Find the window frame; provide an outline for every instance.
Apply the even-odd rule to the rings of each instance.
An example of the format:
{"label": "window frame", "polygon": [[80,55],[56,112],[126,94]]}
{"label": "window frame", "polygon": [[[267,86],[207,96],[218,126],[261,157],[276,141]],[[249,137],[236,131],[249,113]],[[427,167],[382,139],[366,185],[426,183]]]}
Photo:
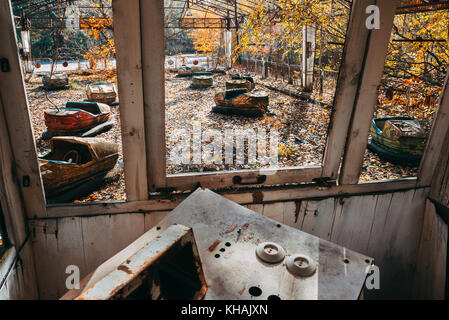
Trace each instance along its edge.
{"label": "window frame", "polygon": [[341,167],[341,172],[338,179],[341,184],[358,184],[369,135],[369,128],[377,105],[378,93],[378,87],[381,82],[388,50],[388,46],[391,36],[395,14],[400,0],[393,0],[391,1],[378,1],[377,5],[381,13],[380,18],[380,29],[375,29],[370,32],[366,50],[364,67],[362,73],[353,112],[351,116],[351,122]]}
{"label": "window frame", "polygon": [[39,167],[35,142],[30,117],[29,107],[25,88],[17,43],[17,38],[12,9],[10,1],[0,1],[0,39],[2,39],[2,46],[0,46],[0,57],[7,59],[9,67],[9,72],[0,72],[0,117],[4,118],[5,125],[1,134],[5,135],[4,138],[8,140],[11,147],[11,153],[15,162],[15,170],[14,174],[19,183],[16,183],[20,189],[25,207],[29,218],[46,216],[46,203],[42,180]]}
{"label": "window frame", "polygon": [[[197,174],[165,175],[165,126],[164,61],[165,57],[163,37],[164,15],[162,0],[113,0],[114,28],[117,50],[117,73],[121,103],[122,141],[124,153],[125,177],[127,200],[80,204],[46,205],[39,171],[34,170],[34,162],[20,169],[29,173],[32,178],[41,183],[39,187],[23,190],[25,206],[34,210],[26,210],[28,218],[60,217],[64,216],[132,212],[149,212],[163,207],[170,211],[175,201],[166,205],[158,201],[159,195],[148,194],[159,189],[182,187],[186,189],[198,186],[220,189],[226,186],[234,186],[231,179],[236,175],[251,179],[258,175],[258,170],[252,170]],[[430,186],[436,163],[443,146],[441,139],[445,137],[449,115],[449,88],[446,80],[430,137],[416,178],[408,178],[370,183],[345,183],[337,185],[332,180],[328,189],[314,193],[318,184],[311,182],[316,178],[335,180],[339,179],[339,169],[345,157],[348,157],[347,138],[355,129],[349,119],[356,110],[356,100],[359,88],[366,78],[359,73],[364,71],[365,57],[369,52],[371,34],[362,27],[367,1],[388,7],[389,0],[354,0],[351,12],[342,64],[340,69],[334,106],[322,166],[314,167],[281,169],[279,177],[270,177],[264,185],[245,186],[230,196],[240,203],[249,203],[251,198],[255,201],[253,190],[260,190],[274,201],[281,191],[271,191],[269,184],[285,185],[295,183],[300,185],[280,198],[294,199],[317,196],[324,197],[339,194],[357,194],[368,192],[390,191]],[[6,51],[14,77],[15,95],[9,95],[24,102],[25,108],[14,109],[15,117],[9,116],[12,105],[17,105],[17,100],[4,99],[5,118],[10,127],[19,122],[24,123],[17,128],[25,129],[19,137],[10,131],[11,145],[19,145],[13,150],[15,158],[25,155],[37,159],[37,152],[34,142],[16,44],[11,11],[9,6],[10,12],[0,11],[0,16],[10,14],[8,25],[0,33],[6,39],[10,38]],[[370,121],[362,124],[362,131],[369,131]],[[6,91],[1,85],[0,94]],[[0,84],[4,84],[0,73]],[[362,51],[361,44],[367,47]]]}
{"label": "window frame", "polygon": [[[235,187],[245,187],[261,175],[265,179],[263,183],[254,183],[250,186],[262,186],[310,183],[321,179],[330,180],[335,179],[340,156],[328,151],[329,141],[334,141],[336,136],[345,136],[349,123],[340,127],[338,131],[336,125],[330,125],[325,150],[327,157],[323,157],[322,164],[318,166],[281,168],[274,175],[264,174],[265,170],[247,170],[225,171],[210,173],[197,173],[165,174],[166,167],[165,114],[165,75],[164,4],[163,0],[150,1],[142,0],[140,6],[142,52],[145,116],[148,164],[147,168],[149,183],[148,189],[152,191],[169,190],[189,190],[198,186],[214,189],[219,189]],[[351,106],[348,104],[339,106],[336,119],[341,119]],[[345,140],[341,138],[335,143],[342,152]],[[240,177],[242,181],[250,181],[244,185],[234,183],[236,177]],[[358,2],[359,11],[366,8]],[[358,49],[360,60],[364,60]],[[368,31],[360,36],[367,37]]]}
{"label": "window frame", "polygon": [[[369,39],[370,43],[366,53],[366,60],[371,61],[363,71],[359,86],[358,99],[355,103],[342,162],[341,171],[338,177],[339,183],[345,185],[358,184],[362,185],[365,183],[359,183],[371,122],[374,114],[378,96],[377,89],[381,82],[388,46],[392,31],[391,27],[395,17],[401,9],[399,0],[377,0],[376,4],[379,6],[381,14],[381,24],[380,29],[371,31]],[[429,187],[436,172],[436,168],[440,154],[443,149],[444,139],[448,131],[449,115],[449,71],[447,71],[444,84],[438,102],[431,131],[416,176],[416,187]]]}
{"label": "window frame", "polygon": [[[264,184],[251,186],[264,186],[309,183],[318,179],[336,180],[343,185],[358,185],[371,122],[377,97],[377,87],[380,83],[395,14],[399,6],[399,0],[354,0],[352,5],[344,50],[343,59],[340,69],[328,134],[322,165],[318,167],[304,167],[282,168],[275,176],[268,176]],[[239,175],[243,180],[253,178],[259,175],[259,170],[222,171],[217,173],[190,173],[171,175],[165,175],[166,167],[165,150],[165,120],[164,65],[165,58],[163,33],[164,35],[164,0],[151,1],[141,0],[141,17],[147,17],[141,20],[141,28],[145,109],[148,158],[149,191],[156,191],[166,189],[190,189],[199,186],[215,189],[234,187],[233,178]],[[431,153],[440,147],[447,106],[444,99],[446,90],[442,91],[438,115],[441,118],[435,121],[424,155],[419,168],[417,177],[403,180],[416,180],[416,187],[429,186],[438,156]],[[366,7],[371,4],[376,4],[383,13],[380,17],[380,30],[368,30],[365,26],[367,14]],[[151,61],[145,61],[144,57],[151,57]],[[162,155],[154,150],[163,150]],[[151,86],[144,85],[151,82]]]}

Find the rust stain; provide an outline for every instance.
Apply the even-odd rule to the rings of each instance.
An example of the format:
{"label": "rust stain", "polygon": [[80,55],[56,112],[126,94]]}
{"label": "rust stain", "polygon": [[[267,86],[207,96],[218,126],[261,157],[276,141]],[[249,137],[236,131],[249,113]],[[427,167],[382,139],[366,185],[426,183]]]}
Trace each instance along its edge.
{"label": "rust stain", "polygon": [[242,295],[246,288],[246,285],[244,285],[242,289],[239,291],[239,295]]}
{"label": "rust stain", "polygon": [[193,300],[203,300],[204,297],[208,289],[207,285],[205,283],[201,288],[199,292],[198,294],[197,292],[197,297]]}
{"label": "rust stain", "polygon": [[299,216],[300,208],[301,210],[302,201],[297,201],[299,202],[295,202],[296,207],[295,212],[295,223],[297,223]]}
{"label": "rust stain", "polygon": [[257,191],[252,194],[253,198],[253,202],[256,203],[261,203],[263,200],[264,196],[262,192],[261,191]]}
{"label": "rust stain", "polygon": [[234,225],[230,226],[230,228],[228,228],[225,232],[225,233],[229,233],[233,231],[234,231],[237,226],[237,224],[232,224]]}
{"label": "rust stain", "polygon": [[249,222],[245,224],[241,227],[242,230],[246,230],[251,222]]}
{"label": "rust stain", "polygon": [[128,274],[132,274],[131,270],[126,266],[125,265],[121,265],[116,268],[119,270],[125,272]]}
{"label": "rust stain", "polygon": [[214,241],[213,244],[207,249],[211,252],[213,252],[218,245],[220,242],[221,244],[221,240],[218,240],[218,239]]}
{"label": "rust stain", "polygon": [[243,238],[243,241],[247,242],[253,239],[254,237],[254,232],[251,232]]}

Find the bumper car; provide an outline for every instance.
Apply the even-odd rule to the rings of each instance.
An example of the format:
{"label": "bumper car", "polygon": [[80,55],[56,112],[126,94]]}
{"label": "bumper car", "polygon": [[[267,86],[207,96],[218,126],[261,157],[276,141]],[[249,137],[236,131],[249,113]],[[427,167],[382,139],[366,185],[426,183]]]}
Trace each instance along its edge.
{"label": "bumper car", "polygon": [[384,117],[382,118],[376,118],[372,120],[372,124],[370,129],[371,139],[368,143],[368,149],[377,154],[383,159],[393,163],[410,166],[418,166],[421,160],[427,142],[430,125],[429,121],[418,121],[409,117]]}
{"label": "bumper car", "polygon": [[224,92],[220,92],[215,95],[214,99],[216,106],[212,108],[212,112],[230,115],[241,115],[249,117],[259,117],[264,115],[268,110],[269,98],[267,93],[263,91],[256,91],[250,92],[245,88],[241,89],[235,89],[227,90]]}
{"label": "bumper car", "polygon": [[113,105],[111,104],[116,104],[117,96],[118,96],[117,91],[116,85],[113,83],[94,83],[86,85],[86,94],[89,102],[94,102],[103,103]]}
{"label": "bumper car", "polygon": [[64,73],[53,73],[50,78],[50,73],[46,73],[41,77],[42,81],[42,83],[45,89],[50,90],[67,89],[69,84],[69,82],[68,75]]}
{"label": "bumper car", "polygon": [[45,123],[47,127],[47,137],[64,135],[88,137],[108,130],[113,127],[114,123],[113,121],[108,121],[110,117],[110,107],[106,104],[90,102],[67,102],[65,108],[53,108],[45,110],[44,113]]}
{"label": "bumper car", "polygon": [[192,78],[192,82],[190,86],[191,88],[195,89],[208,88],[213,86],[213,76],[211,75],[194,75]]}
{"label": "bumper car", "polygon": [[99,183],[103,180],[106,175],[116,164],[119,156],[117,143],[107,142],[98,138],[60,137],[55,137],[50,140],[50,151],[39,157],[39,164],[45,191],[47,198],[53,198],[64,193],[71,193],[76,197],[81,192],[86,192],[88,182],[92,185],[92,181]]}

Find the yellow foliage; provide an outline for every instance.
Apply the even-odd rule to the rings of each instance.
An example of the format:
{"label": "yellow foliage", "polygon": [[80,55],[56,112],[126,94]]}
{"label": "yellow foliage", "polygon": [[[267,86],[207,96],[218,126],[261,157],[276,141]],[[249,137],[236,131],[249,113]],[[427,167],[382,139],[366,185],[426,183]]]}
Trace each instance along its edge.
{"label": "yellow foliage", "polygon": [[[97,60],[115,57],[115,47],[114,40],[109,32],[105,32],[105,30],[111,30],[113,25],[113,19],[111,15],[106,11],[102,11],[97,14],[93,17],[82,19],[80,22],[80,27],[88,29],[88,35],[92,36],[96,39],[100,39],[100,35],[104,40],[102,45],[89,48],[88,52],[84,56],[84,58],[89,60],[90,68],[94,69],[97,64]],[[95,5],[96,10],[100,11],[102,6],[110,7],[112,6],[111,1],[113,0],[105,0],[101,1],[101,5],[97,2]]]}
{"label": "yellow foliage", "polygon": [[[449,55],[448,35],[449,15],[449,10],[439,10],[441,11],[425,12],[401,15],[395,17],[393,33],[389,46],[389,50],[385,67],[387,72],[393,70],[396,75],[400,75],[406,77],[424,77],[424,78],[442,81],[446,68]],[[398,39],[407,41],[403,42],[393,41]],[[421,39],[432,40],[438,41],[421,41]],[[416,80],[410,80],[416,82]]]}
{"label": "yellow foliage", "polygon": [[205,54],[210,54],[215,53],[218,49],[220,45],[220,34],[218,30],[214,29],[195,29],[188,34],[192,38],[195,50],[196,50]]}
{"label": "yellow foliage", "polygon": [[242,27],[239,37],[239,43],[234,52],[236,56],[246,52],[257,56],[271,54],[282,53],[284,58],[290,52],[298,53],[302,43],[302,28],[306,25],[314,25],[324,30],[332,38],[344,39],[348,17],[348,9],[335,2],[316,0],[277,0],[275,7],[270,3],[263,0],[258,0],[254,10],[249,15]]}
{"label": "yellow foliage", "polygon": [[[215,29],[209,28],[211,29],[194,29],[189,33],[189,37],[193,40],[194,48],[199,52],[206,54],[212,54],[217,52],[220,46],[221,30]],[[191,13],[193,17],[198,18],[218,18],[210,13],[204,13],[192,10]]]}

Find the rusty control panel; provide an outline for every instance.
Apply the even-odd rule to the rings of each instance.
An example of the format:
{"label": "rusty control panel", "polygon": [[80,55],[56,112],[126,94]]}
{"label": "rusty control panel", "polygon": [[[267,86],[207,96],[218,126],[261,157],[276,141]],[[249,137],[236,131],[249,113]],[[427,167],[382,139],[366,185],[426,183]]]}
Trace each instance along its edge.
{"label": "rusty control panel", "polygon": [[[362,293],[368,270],[374,259],[267,218],[233,202],[207,189],[198,189],[169,214],[157,225],[112,258],[96,269],[89,277],[88,283],[81,288],[83,292],[77,299],[143,298],[177,299],[181,298],[237,300],[242,299],[310,300],[321,299],[358,299]],[[135,284],[133,278],[139,278],[139,270],[149,270],[144,276],[151,275],[152,264],[159,263],[155,269],[167,268],[164,272],[174,278],[185,276],[185,283],[190,290],[188,294],[167,292],[162,289],[163,281],[158,284],[157,280],[148,281],[144,289],[139,279]],[[180,242],[183,236],[190,239],[196,268],[179,270],[176,266],[181,264],[181,257],[170,256],[170,263],[163,262],[162,252],[170,253],[170,242],[175,243],[177,233]],[[188,231],[183,235],[183,225],[193,229],[194,239]],[[156,254],[155,248],[161,250]],[[201,267],[204,274],[202,279]],[[198,279],[202,285],[200,289]]]}

